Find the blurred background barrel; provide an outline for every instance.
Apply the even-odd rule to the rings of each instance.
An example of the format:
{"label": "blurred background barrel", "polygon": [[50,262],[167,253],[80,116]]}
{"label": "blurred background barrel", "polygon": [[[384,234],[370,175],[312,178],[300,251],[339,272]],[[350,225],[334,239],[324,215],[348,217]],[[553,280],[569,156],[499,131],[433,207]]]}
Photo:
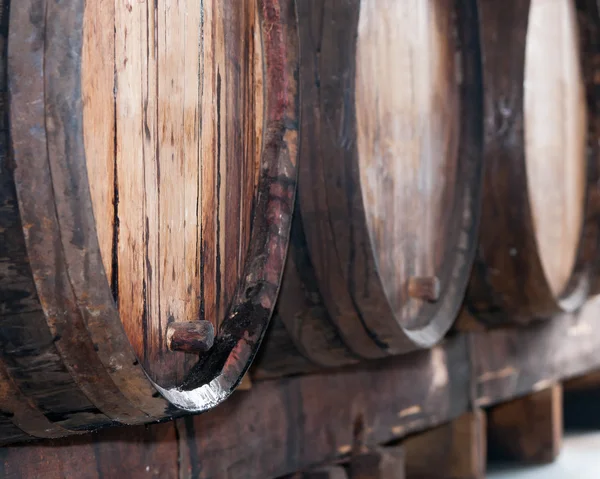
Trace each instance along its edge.
{"label": "blurred background barrel", "polygon": [[476,242],[481,180],[481,82],[476,9],[474,2],[450,2],[443,0],[401,2],[384,0],[376,2],[327,0],[298,2],[299,24],[302,57],[300,77],[302,104],[301,150],[298,193],[291,245],[272,333],[277,338],[278,350],[267,341],[259,367],[264,374],[307,367],[300,361],[294,367],[289,359],[292,344],[313,364],[331,366],[351,363],[364,358],[375,358],[431,346],[441,339],[453,322],[466,287]]}
{"label": "blurred background barrel", "polygon": [[31,437],[54,437],[113,423],[144,423],[181,414],[175,407],[197,411],[216,406],[232,392],[256,353],[273,309],[285,260],[296,182],[298,48],[294,1],[288,0],[180,2],[178,7],[139,1],[108,2],[28,0],[2,4],[1,108],[2,134],[0,149],[0,443]]}
{"label": "blurred background barrel", "polygon": [[597,293],[598,232],[600,205],[598,193],[599,167],[597,117],[597,95],[598,7],[594,1],[543,0],[496,2],[492,0],[479,0],[479,9],[485,92],[485,137],[484,154],[486,167],[482,216],[478,251],[466,304],[472,315],[490,325],[512,322],[522,324],[564,311],[572,311],[581,306],[589,294]]}

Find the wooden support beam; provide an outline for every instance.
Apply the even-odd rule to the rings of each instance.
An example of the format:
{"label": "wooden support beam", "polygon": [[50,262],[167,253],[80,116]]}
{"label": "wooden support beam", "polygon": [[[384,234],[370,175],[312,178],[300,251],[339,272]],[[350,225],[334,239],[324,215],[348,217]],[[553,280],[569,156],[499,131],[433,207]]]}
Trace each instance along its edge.
{"label": "wooden support beam", "polygon": [[[118,473],[102,473],[103,478],[140,477],[139,468],[159,469],[164,477],[182,477],[204,479],[221,477],[251,479],[276,478],[320,464],[330,464],[351,453],[356,442],[356,423],[362,424],[361,437],[367,445],[383,444],[421,430],[433,427],[463,414],[469,406],[469,365],[465,337],[456,337],[430,350],[327,373],[254,383],[250,391],[235,394],[222,405],[204,414],[154,426],[100,431],[92,435],[51,441],[29,447],[4,448],[0,465],[0,476],[17,477],[95,477],[96,458],[103,469],[119,467]],[[164,472],[168,466],[171,475]]]}
{"label": "wooden support beam", "polygon": [[561,447],[563,431],[562,412],[562,387],[559,383],[542,390],[494,407],[488,411],[488,428],[490,452],[496,457],[528,463],[546,463],[551,462],[558,456]]}
{"label": "wooden support beam", "polygon": [[486,417],[482,411],[476,410],[465,414],[451,422],[428,431],[409,437],[403,441],[405,452],[406,474],[409,479],[480,479],[485,477],[486,463]]}
{"label": "wooden support beam", "polygon": [[349,479],[346,470],[341,466],[330,466],[312,470],[305,472],[298,473],[288,477],[288,479]]}
{"label": "wooden support beam", "polygon": [[473,333],[469,335],[473,378],[472,381],[473,403],[480,407],[486,407],[503,402],[528,393],[546,388],[558,381],[584,374],[600,368],[600,333],[600,296],[588,302],[578,314],[567,314],[525,328],[498,330],[481,333]]}
{"label": "wooden support beam", "polygon": [[384,448],[377,448],[363,451],[351,457],[349,468],[349,479],[405,479],[404,449],[400,446]]}

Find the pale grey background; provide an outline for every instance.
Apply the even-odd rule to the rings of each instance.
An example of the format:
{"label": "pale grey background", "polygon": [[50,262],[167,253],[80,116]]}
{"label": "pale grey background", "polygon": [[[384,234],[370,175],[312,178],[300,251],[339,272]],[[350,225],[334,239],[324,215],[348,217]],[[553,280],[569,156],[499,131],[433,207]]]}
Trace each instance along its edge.
{"label": "pale grey background", "polygon": [[554,464],[532,467],[493,465],[489,468],[488,479],[600,479],[600,432],[579,432],[575,433],[566,433],[561,454]]}

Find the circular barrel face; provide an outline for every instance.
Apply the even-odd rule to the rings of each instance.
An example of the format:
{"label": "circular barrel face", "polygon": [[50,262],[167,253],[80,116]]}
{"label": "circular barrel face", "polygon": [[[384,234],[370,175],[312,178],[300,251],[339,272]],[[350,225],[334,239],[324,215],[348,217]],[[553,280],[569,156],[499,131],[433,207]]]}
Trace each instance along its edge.
{"label": "circular barrel face", "polygon": [[356,72],[356,98],[357,140],[362,194],[369,233],[377,265],[387,298],[397,319],[406,326],[414,322],[426,300],[410,290],[411,279],[419,278],[422,285],[429,282],[434,296],[439,288],[437,277],[447,261],[453,261],[455,253],[451,253],[453,235],[448,233],[452,225],[460,128],[459,82],[452,3],[442,0],[408,0],[361,1],[358,25]]}
{"label": "circular barrel face", "polygon": [[549,285],[556,298],[565,290],[573,271],[583,227],[586,181],[586,113],[585,94],[579,55],[577,19],[573,0],[531,0],[525,54],[524,107],[525,148],[528,188],[536,239],[542,264]]}
{"label": "circular barrel face", "polygon": [[104,266],[127,336],[152,379],[168,384],[179,383],[198,356],[166,350],[165,333],[168,323],[201,320],[213,322],[216,332],[227,313],[245,265],[258,182],[263,120],[263,68],[257,2],[183,0],[177,4],[128,0],[116,2],[86,2],[82,70],[85,152],[97,233]]}

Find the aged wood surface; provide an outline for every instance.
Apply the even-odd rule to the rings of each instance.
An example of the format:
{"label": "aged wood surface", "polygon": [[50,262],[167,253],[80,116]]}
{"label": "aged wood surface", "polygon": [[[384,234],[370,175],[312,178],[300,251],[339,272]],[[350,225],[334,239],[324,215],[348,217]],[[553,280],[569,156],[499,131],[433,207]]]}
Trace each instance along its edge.
{"label": "aged wood surface", "polygon": [[[589,292],[596,289],[598,238],[598,175],[597,78],[600,17],[596,1],[573,2],[540,0],[496,2],[492,0],[478,0],[484,76],[485,141],[484,152],[485,170],[483,207],[478,251],[468,292],[468,306],[472,314],[489,325],[509,322],[522,324],[565,311],[572,311],[583,304]],[[553,60],[543,68],[536,66],[545,58],[544,51],[549,51]]]}
{"label": "aged wood surface", "polygon": [[579,314],[565,314],[546,322],[537,323],[517,330],[510,329],[470,334],[470,346],[472,362],[474,403],[480,406],[486,406],[499,403],[538,390],[545,389],[558,380],[581,375],[600,367],[600,337],[597,333],[600,329],[600,299],[596,298],[589,301]]}
{"label": "aged wood surface", "polygon": [[402,442],[405,452],[406,474],[409,479],[485,479],[487,454],[486,435],[486,414],[480,410],[467,413],[449,423],[410,437]]}
{"label": "aged wood surface", "polygon": [[205,319],[213,322],[216,330],[224,319],[244,269],[259,175],[264,103],[261,32],[256,2],[182,1],[173,6],[166,2],[87,2],[84,27],[83,85],[86,159],[90,176],[91,190],[102,257],[129,340],[153,378],[161,382],[179,384],[196,360],[195,356],[168,352],[164,339],[168,322]]}
{"label": "aged wood surface", "polygon": [[349,479],[346,470],[341,466],[329,466],[295,474],[290,476],[284,479]]}
{"label": "aged wood surface", "polygon": [[[76,82],[79,57],[77,53],[67,56],[61,53],[72,48],[77,52],[84,3],[75,1],[70,9],[40,0],[19,2],[18,8],[11,7],[8,54],[12,144],[16,168],[14,174],[29,261],[36,287],[54,343],[68,371],[85,395],[110,418],[124,423],[150,417],[133,405],[114,382],[131,368],[134,358],[128,359],[126,342],[119,343],[117,336],[113,342],[94,341],[88,334],[86,323],[99,323],[99,318],[86,305],[97,300],[93,283],[71,281],[70,277],[82,280],[88,276],[84,264],[95,261],[93,253],[87,254],[87,241],[91,240],[86,227],[93,216],[86,208],[69,209],[78,196],[81,176],[80,163],[76,161],[81,144],[77,139],[80,118],[75,114],[79,100]],[[124,367],[109,373],[97,356],[107,357],[115,347],[119,350],[115,363],[122,363]],[[84,284],[89,294],[79,303],[76,293]],[[103,317],[103,337],[111,328],[109,318]],[[137,375],[141,384],[148,384],[140,368]],[[73,167],[73,175],[64,175],[64,168]],[[75,236],[73,225],[75,221],[82,221]],[[73,32],[73,37],[65,36],[64,31]],[[129,379],[135,384],[135,370]],[[117,318],[113,325],[122,329]],[[46,11],[45,16],[35,14]],[[63,237],[61,223],[65,229]],[[61,192],[61,198],[54,197]]]}
{"label": "aged wood surface", "polygon": [[[0,236],[0,319],[0,377],[3,393],[0,403],[6,436],[2,442],[33,436],[54,437],[115,423],[143,423],[181,415],[158,391],[182,409],[208,409],[226,398],[240,381],[257,350],[272,312],[284,264],[296,184],[298,44],[294,0],[263,0],[243,6],[219,2],[203,3],[203,15],[195,10],[198,4],[155,10],[144,2],[105,2],[28,0],[1,4],[0,109]],[[152,295],[161,281],[169,298],[182,298],[173,292],[178,281],[201,289],[204,273],[210,286],[203,290],[214,303],[202,311],[215,319],[214,307],[220,310],[216,340],[209,352],[186,363],[184,352],[168,352],[172,365],[167,368],[150,342],[168,351],[165,317],[149,317],[150,309],[161,306]],[[135,298],[141,315],[122,306],[120,286],[131,292],[140,285],[137,275],[119,284],[119,257],[140,259],[143,247],[119,239],[121,235],[147,239],[157,224],[149,216],[137,235],[126,212],[149,214],[145,205],[158,203],[165,198],[163,247],[160,268],[150,261],[140,262],[144,295]],[[140,202],[134,191],[145,184],[120,172],[121,167],[132,175],[159,171],[130,163],[147,157],[144,152],[159,155],[166,161],[162,197],[158,187]],[[220,259],[180,261],[179,240],[188,247],[202,243],[204,251],[221,248],[223,273],[222,284],[212,278],[210,262]],[[213,223],[206,211],[223,217],[221,234],[231,245],[210,246],[212,232],[191,239],[181,228],[181,220],[199,234],[198,218]],[[218,103],[208,86],[195,89],[197,98],[179,90],[181,83],[196,77],[202,61],[217,69],[202,77],[216,89],[228,87]],[[202,169],[226,190],[211,203],[208,186],[199,197],[202,179],[200,163],[208,157],[219,165]],[[189,62],[167,52],[192,53],[203,44],[208,57]],[[128,340],[129,319],[135,322],[145,349],[141,351]],[[137,148],[135,132],[144,125],[142,140],[161,143],[158,149]],[[224,204],[232,200],[251,221],[229,213]],[[199,313],[186,317],[169,315],[168,322],[185,322],[203,319]],[[172,272],[153,283],[145,279],[164,266]],[[158,73],[137,78],[134,74],[143,62]],[[183,78],[172,76],[180,63],[190,69]],[[201,298],[189,290],[185,294],[197,307]],[[146,109],[131,96],[147,94]],[[232,113],[255,118],[257,122],[244,123]],[[102,221],[112,222],[113,231],[102,231]],[[203,101],[198,90],[210,92],[211,101]],[[187,180],[193,184],[193,199],[188,197]],[[210,288],[223,289],[216,301]],[[240,160],[240,166],[227,163],[225,157]],[[201,143],[202,134],[219,141]],[[145,43],[131,40],[136,31]],[[121,126],[129,129],[118,142]],[[259,108],[261,115],[251,115],[251,108]],[[246,35],[236,34],[238,22]],[[219,122],[221,108],[227,119]],[[184,168],[196,166],[195,175]],[[154,28],[140,28],[151,21]],[[145,53],[141,46],[152,43]]]}
{"label": "aged wood surface", "polygon": [[78,471],[92,477],[177,477],[262,479],[280,476],[323,464],[351,453],[358,436],[367,447],[381,444],[419,430],[443,423],[461,415],[468,407],[469,376],[466,343],[460,337],[427,352],[414,353],[405,358],[391,358],[379,361],[374,365],[322,374],[254,383],[252,390],[237,392],[222,406],[199,416],[147,427],[114,428],[84,436],[50,441],[27,447],[16,446],[0,449],[1,463],[5,477],[54,477]]}
{"label": "aged wood surface", "polygon": [[[110,423],[110,419],[101,413],[79,388],[64,364],[55,344],[56,338],[49,329],[36,290],[23,234],[14,181],[15,164],[9,147],[6,54],[10,4],[4,0],[1,5],[0,89],[3,95],[0,104],[0,120],[2,124],[0,139],[0,279],[0,316],[1,320],[0,337],[0,354],[2,358],[2,388],[3,392],[2,411],[12,419],[6,419],[18,425],[29,434],[36,432],[45,437],[54,435],[63,428],[76,429],[90,425],[100,425]],[[7,434],[4,440],[13,440],[16,436]],[[20,421],[26,417],[26,423]]]}
{"label": "aged wood surface", "polygon": [[[596,333],[600,327],[600,298],[589,303],[580,316],[566,315],[517,330],[495,331],[457,336],[429,352],[421,352],[312,375],[266,381],[255,381],[250,390],[237,392],[222,406],[203,415],[147,427],[115,428],[80,437],[49,441],[24,447],[1,448],[4,471],[8,477],[25,477],[47,471],[53,475],[80,470],[89,471],[89,477],[100,477],[95,467],[113,468],[103,457],[121,457],[123,471],[132,477],[147,477],[149,471],[160,470],[165,477],[249,477],[264,478],[275,477],[350,458],[352,452],[363,446],[369,448],[408,436],[403,442],[409,444],[414,434],[439,425],[462,451],[454,456],[458,464],[472,466],[477,463],[473,448],[463,448],[466,438],[474,439],[475,425],[482,422],[470,413],[466,428],[458,428],[451,421],[460,417],[472,406],[491,406],[549,388],[559,380],[599,369],[600,338]],[[427,451],[438,451],[441,457],[450,457],[441,440],[437,449],[427,440]],[[112,469],[101,477],[119,477]],[[465,433],[459,441],[456,430]],[[161,457],[152,453],[161,449]]]}
{"label": "aged wood surface", "polygon": [[563,428],[563,394],[562,385],[555,384],[547,388],[493,407],[487,412],[488,422],[488,433],[490,444],[490,454],[500,458],[528,463],[546,463],[551,462],[558,456],[562,444]]}
{"label": "aged wood surface", "polygon": [[[481,171],[481,83],[475,2],[386,2],[383,9],[368,2],[331,0],[298,2],[301,51],[300,81],[302,98],[301,159],[299,166],[299,189],[291,251],[279,302],[279,315],[298,350],[313,363],[322,366],[337,366],[430,346],[440,339],[450,326],[463,295],[475,242]],[[438,278],[425,301],[411,294],[411,278]]]}
{"label": "aged wood surface", "polygon": [[405,468],[405,453],[402,446],[396,446],[385,448],[373,448],[369,450],[361,451],[351,457],[348,468],[349,470],[349,479],[406,479]]}

